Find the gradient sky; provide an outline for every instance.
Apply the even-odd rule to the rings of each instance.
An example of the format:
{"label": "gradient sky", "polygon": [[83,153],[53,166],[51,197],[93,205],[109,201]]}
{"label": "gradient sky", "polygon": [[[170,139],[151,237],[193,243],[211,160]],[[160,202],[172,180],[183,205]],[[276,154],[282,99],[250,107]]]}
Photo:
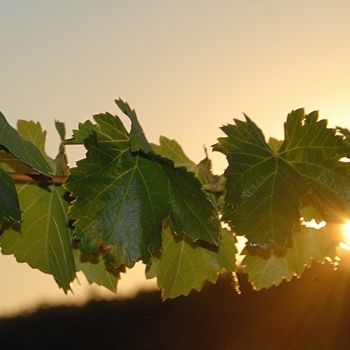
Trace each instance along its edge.
{"label": "gradient sky", "polygon": [[[267,136],[282,137],[284,119],[290,110],[304,106],[308,112],[317,109],[333,125],[350,126],[350,1],[296,0],[291,1],[253,0],[248,1],[198,0],[175,1],[155,0],[132,1],[104,0],[97,1],[81,0],[0,0],[0,109],[14,126],[19,118],[39,121],[48,132],[48,151],[52,156],[58,147],[58,138],[53,128],[54,119],[65,121],[68,131],[98,112],[118,112],[113,100],[119,96],[128,101],[135,109],[150,141],[156,142],[161,134],[178,140],[189,156],[197,162],[203,157],[203,144],[210,147],[221,134],[219,127],[246,113],[261,127]],[[66,300],[51,278],[15,262],[12,257],[0,257],[1,290],[0,314],[23,308],[40,301]],[[143,285],[142,281],[137,273],[123,279],[123,296],[130,292],[130,285]],[[222,156],[214,154],[214,171],[221,174],[226,164]],[[73,148],[68,150],[72,163],[84,154],[81,149]],[[84,299],[86,287],[78,287],[77,295]],[[74,301],[79,297],[69,297]]]}

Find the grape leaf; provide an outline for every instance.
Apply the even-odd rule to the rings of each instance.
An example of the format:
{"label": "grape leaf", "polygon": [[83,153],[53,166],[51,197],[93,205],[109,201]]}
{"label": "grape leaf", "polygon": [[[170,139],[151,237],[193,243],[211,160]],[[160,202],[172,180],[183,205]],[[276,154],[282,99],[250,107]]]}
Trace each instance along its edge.
{"label": "grape leaf", "polygon": [[61,141],[60,143],[58,152],[55,159],[54,160],[54,165],[58,171],[56,175],[64,176],[68,176],[69,172],[68,160],[64,141],[65,141],[66,131],[65,125],[64,123],[57,120],[55,122],[55,126],[58,133]]}
{"label": "grape leaf", "polygon": [[315,220],[316,223],[320,223],[320,222],[324,221],[325,214],[322,212],[323,208],[317,208],[312,201],[310,201],[305,204],[300,211],[300,214],[304,221],[306,222],[310,221]]}
{"label": "grape leaf", "polygon": [[[1,175],[0,185],[4,187],[1,191],[0,196],[1,205],[0,218],[2,217],[1,210],[7,213],[4,218],[11,218],[16,221],[20,221],[21,215],[19,206],[19,202],[15,186],[9,176],[0,169]],[[34,145],[42,152],[44,151],[44,146],[46,133],[42,132],[40,125],[31,121],[30,122],[19,120],[17,126],[19,133],[25,141],[29,141]],[[2,168],[7,172],[15,171],[21,173],[28,173],[33,172],[31,168],[21,162],[10,153],[0,150],[0,163]]]}
{"label": "grape leaf", "polygon": [[187,168],[187,170],[192,172],[196,174],[198,171],[197,165],[191,160],[187,156],[184,152],[181,146],[175,141],[163,136],[160,136],[159,141],[159,145],[152,144],[153,151],[165,158],[171,159],[174,163],[176,167],[183,167]]}
{"label": "grape leaf", "polygon": [[73,130],[73,137],[64,141],[64,144],[69,145],[79,144],[83,144],[84,140],[90,136],[93,132],[94,127],[93,123],[89,120],[88,120],[83,123],[79,123],[78,128],[77,130]]}
{"label": "grape leaf", "polygon": [[235,120],[235,125],[226,125],[221,129],[226,133],[227,137],[219,139],[219,143],[214,146],[214,150],[224,153],[227,157],[229,165],[225,173],[227,179],[226,186],[227,191],[225,200],[227,204],[223,214],[223,219],[231,225],[237,234],[246,235],[250,242],[265,247],[272,243],[278,246],[284,246],[300,220],[300,204],[305,197],[311,194],[316,208],[321,207],[334,208],[333,212],[341,212],[344,216],[349,212],[350,198],[350,166],[338,160],[349,152],[349,147],[344,141],[342,136],[337,134],[335,129],[327,128],[327,122],[323,120],[318,121],[318,115],[315,111],[307,116],[301,108],[290,113],[285,124],[285,140],[276,153],[266,142],[260,129],[246,116],[246,121]]}
{"label": "grape leaf", "polygon": [[115,102],[124,114],[128,116],[132,123],[131,127],[130,136],[130,141],[131,151],[134,152],[142,150],[143,152],[148,153],[152,151],[152,148],[146,138],[142,128],[137,118],[136,114],[134,110],[130,108],[129,104],[125,102],[121,99],[117,99]]}
{"label": "grape leaf", "polygon": [[86,261],[82,260],[79,250],[75,249],[74,254],[77,271],[82,271],[86,278],[89,283],[92,284],[94,283],[98,285],[103,286],[112,292],[116,292],[119,277],[114,274],[106,269],[106,266],[103,260],[98,260],[100,261],[94,262]]}
{"label": "grape leaf", "polygon": [[[20,204],[23,214],[23,219],[20,226],[14,226],[4,232],[0,237],[0,245],[2,249],[2,253],[6,255],[11,254],[15,255],[18,262],[26,262],[32,267],[53,275],[58,285],[66,291],[70,289],[70,282],[75,278],[75,267],[71,244],[70,231],[68,223],[67,210],[68,204],[63,198],[65,193],[64,189],[56,186],[48,186],[47,188],[30,183],[15,186],[19,195]],[[42,131],[39,123],[35,124],[22,121],[23,130],[31,130],[31,132],[23,135],[23,139],[27,137],[36,144],[45,138],[45,132]],[[54,174],[61,174],[62,170],[60,169],[58,164],[51,160],[51,164],[55,164],[54,170]],[[42,146],[42,158],[47,157]]]}
{"label": "grape leaf", "polygon": [[10,176],[8,175],[0,168],[0,229],[2,224],[5,220],[7,221],[11,220],[19,222],[21,219],[21,213],[20,209],[19,202],[15,186]]}
{"label": "grape leaf", "polygon": [[224,269],[232,273],[236,269],[235,260],[235,255],[237,252],[235,245],[236,242],[231,232],[224,230],[221,231],[221,239],[218,251],[214,251],[188,241],[179,237],[174,236],[170,226],[166,224],[163,229],[163,237],[162,250],[160,258],[152,257],[147,273],[147,278],[152,278],[157,277],[158,285],[162,292],[162,299],[175,298],[181,295],[188,295],[193,289],[199,291],[201,290],[206,280],[214,284],[217,280],[218,274]]}
{"label": "grape leaf", "polygon": [[337,128],[342,134],[349,143],[350,141],[350,130],[345,128],[337,127]]}
{"label": "grape leaf", "polygon": [[43,131],[39,122],[30,121],[22,120],[18,120],[17,123],[17,129],[18,133],[24,140],[29,142],[36,146],[40,151],[42,156],[43,155],[46,157],[45,151],[46,131]]}
{"label": "grape leaf", "polygon": [[74,263],[72,256],[67,216],[66,214],[67,206],[63,198],[64,192],[60,187],[50,186],[47,190],[32,184],[16,185],[19,194],[19,198],[23,214],[23,221],[20,227],[20,235],[14,228],[5,231],[0,237],[0,244],[2,249],[2,253],[6,255],[14,254],[18,262],[26,262],[32,267],[53,275],[57,283],[66,291],[70,288],[70,282],[75,278]]}
{"label": "grape leaf", "polygon": [[319,262],[327,261],[336,257],[336,248],[339,242],[330,233],[327,227],[317,230],[313,228],[309,228],[302,226],[301,230],[293,235],[291,239],[291,247],[288,247],[284,255],[277,255],[272,252],[268,258],[257,255],[250,255],[249,250],[245,250],[247,254],[242,262],[248,275],[248,279],[257,291],[263,288],[269,288],[274,285],[278,285],[284,280],[289,281],[295,276],[300,276],[306,268],[311,266],[312,260]]}
{"label": "grape leaf", "polygon": [[169,217],[176,233],[184,233],[194,240],[200,239],[214,244],[218,242],[219,226],[217,214],[214,207],[201,190],[201,185],[192,173],[187,172],[184,168],[175,168],[172,162],[151,153],[147,154],[143,153],[132,152],[130,148],[130,138],[119,118],[106,113],[94,116],[97,126],[94,133],[84,141],[87,150],[86,158],[78,162],[76,168],[71,169],[71,173],[66,182],[65,186],[76,198],[70,210],[70,217],[76,221],[74,225],[98,248],[101,244],[114,245],[123,249],[126,264],[131,265],[141,258],[145,261],[149,260],[151,248],[159,249],[161,244],[162,221]]}
{"label": "grape leaf", "polygon": [[[349,146],[350,149],[350,130],[345,128],[337,127],[337,131],[343,136],[344,140]],[[347,155],[344,158],[346,162],[349,162],[350,160],[350,150]]]}
{"label": "grape leaf", "polygon": [[[17,123],[17,129],[19,134],[24,140],[29,142],[36,146],[44,157],[47,162],[52,166],[49,159],[45,153],[44,146],[46,135],[46,133],[42,131],[40,124],[32,121],[18,120]],[[1,166],[5,171],[10,172],[16,171],[15,172],[24,174],[29,173],[33,173],[33,169],[28,165],[22,162],[18,159],[12,154],[4,150],[0,150],[0,162]]]}
{"label": "grape leaf", "polygon": [[16,171],[16,172],[25,174],[34,173],[33,169],[27,165],[23,163],[13,156],[12,154],[0,149],[0,167],[6,172],[11,172]]}
{"label": "grape leaf", "polygon": [[57,120],[55,120],[55,126],[58,133],[61,141],[64,141],[66,136],[66,130],[65,125],[64,123]]}
{"label": "grape leaf", "polygon": [[[173,161],[176,167],[185,167],[189,171],[193,172],[202,184],[204,189],[211,192],[224,192],[224,186],[222,182],[222,178],[213,174],[211,170],[211,162],[207,157],[202,160],[199,164],[197,164],[190,160],[184,152],[181,146],[174,140],[169,139],[163,136],[161,136],[159,141],[160,145],[152,144],[152,148],[154,152],[160,155]],[[215,204],[216,198],[211,195],[211,199]]]}
{"label": "grape leaf", "polygon": [[283,141],[276,139],[272,137],[270,137],[268,143],[268,144],[273,151],[277,153],[278,153],[279,150],[283,143]]}
{"label": "grape leaf", "polygon": [[24,140],[16,130],[9,125],[4,115],[0,111],[0,146],[4,147],[6,150],[19,160],[24,163],[28,165],[35,170],[45,175],[49,175],[53,173],[51,167],[43,156],[38,148],[30,142]]}

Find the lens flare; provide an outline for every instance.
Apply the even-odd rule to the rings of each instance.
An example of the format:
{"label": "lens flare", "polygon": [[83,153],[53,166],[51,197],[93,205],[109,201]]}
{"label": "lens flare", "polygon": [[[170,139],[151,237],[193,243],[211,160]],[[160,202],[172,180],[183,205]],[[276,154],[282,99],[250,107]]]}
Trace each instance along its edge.
{"label": "lens flare", "polygon": [[350,251],[350,221],[349,221],[342,225],[343,237],[343,242],[342,242],[338,245],[342,248]]}

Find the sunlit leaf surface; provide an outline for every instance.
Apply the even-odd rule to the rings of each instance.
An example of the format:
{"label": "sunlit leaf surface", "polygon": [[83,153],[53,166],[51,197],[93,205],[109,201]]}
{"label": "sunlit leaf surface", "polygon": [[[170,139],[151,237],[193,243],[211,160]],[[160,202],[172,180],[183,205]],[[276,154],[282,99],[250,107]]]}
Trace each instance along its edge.
{"label": "sunlit leaf surface", "polygon": [[271,253],[268,257],[264,257],[250,254],[249,250],[245,250],[247,254],[243,261],[249,280],[257,290],[279,284],[284,280],[289,281],[295,276],[299,276],[303,273],[305,269],[311,265],[312,261],[318,262],[322,262],[328,259],[333,259],[337,256],[336,248],[339,243],[326,227],[320,230],[309,228],[303,226],[300,232],[295,233],[291,239],[291,245],[287,248],[285,253],[279,255],[275,253]]}
{"label": "sunlit leaf surface", "polygon": [[173,232],[168,224],[163,231],[163,239],[162,250],[160,258],[153,257],[151,261],[150,268],[148,272],[148,278],[157,277],[158,286],[162,289],[162,299],[173,298],[182,295],[188,295],[193,290],[200,291],[206,281],[214,283],[217,281],[218,275],[224,268],[227,271],[232,272],[236,269],[235,260],[236,249],[235,244],[235,240],[231,232],[224,230],[221,231],[221,239],[218,251],[211,250],[178,237],[174,237]]}
{"label": "sunlit leaf surface", "polygon": [[[22,212],[22,221],[20,225],[16,225],[4,232],[0,237],[0,244],[3,254],[14,254],[18,262],[26,262],[32,267],[53,275],[58,285],[66,291],[70,289],[70,284],[75,276],[75,268],[72,250],[70,232],[67,211],[68,204],[63,197],[65,193],[63,188],[56,186],[41,186],[31,183],[27,183],[20,185],[16,185]],[[39,146],[42,153],[42,158],[48,158],[44,152],[45,132],[41,130],[40,124],[22,121],[19,130],[23,131],[22,137],[28,139]],[[54,165],[53,174],[61,174],[61,170],[54,160],[49,161]]]}
{"label": "sunlit leaf surface", "polygon": [[[43,174],[48,175],[52,175],[52,170],[45,158],[40,151],[35,145],[30,142],[26,140],[27,133],[21,137],[19,133],[12,127],[8,123],[4,116],[0,111],[0,146],[2,146],[15,157],[22,162],[33,168],[35,170]],[[28,122],[28,130],[29,134],[32,131],[34,122]],[[37,143],[41,145],[43,141],[38,139]],[[42,137],[39,134],[38,137]]]}
{"label": "sunlit leaf surface", "polygon": [[93,262],[86,260],[82,260],[79,250],[74,250],[74,254],[77,271],[82,271],[89,283],[92,284],[94,283],[98,285],[102,286],[106,288],[112,292],[116,292],[119,277],[107,270],[105,264],[103,260],[99,260],[95,262]]}
{"label": "sunlit leaf surface", "polygon": [[[215,209],[202,190],[199,182],[192,173],[188,172],[183,168],[175,168],[173,162],[152,153],[146,154],[143,145],[140,153],[132,151],[130,147],[131,138],[118,117],[107,113],[95,116],[96,126],[93,133],[84,142],[87,151],[86,158],[77,163],[77,167],[72,169],[65,186],[76,198],[70,211],[70,217],[76,220],[75,225],[90,243],[98,247],[102,244],[113,245],[121,247],[124,253],[125,264],[130,265],[140,259],[148,261],[150,257],[150,249],[159,249],[161,245],[161,232],[163,220],[169,218],[177,234],[184,234],[193,240],[202,240],[214,244],[218,243],[219,229],[219,223]],[[142,144],[147,141],[143,138]]]}
{"label": "sunlit leaf surface", "polygon": [[225,173],[227,179],[226,186],[226,205],[223,219],[229,223],[238,235],[246,235],[249,241],[262,247],[267,247],[273,244],[277,246],[285,246],[295,227],[299,224],[301,204],[306,197],[311,195],[311,202],[318,208],[324,208],[324,213],[335,212],[339,215],[345,216],[349,214],[350,200],[350,168],[348,163],[338,161],[349,153],[349,146],[344,140],[343,136],[338,134],[336,129],[327,128],[327,121],[319,120],[316,112],[306,115],[301,108],[289,114],[285,126],[285,139],[279,148],[274,140],[271,145],[273,149],[267,144],[261,131],[247,116],[245,121],[235,120],[235,125],[226,125],[221,129],[226,133],[227,137],[219,139],[219,143],[213,148],[227,155],[229,166]]}

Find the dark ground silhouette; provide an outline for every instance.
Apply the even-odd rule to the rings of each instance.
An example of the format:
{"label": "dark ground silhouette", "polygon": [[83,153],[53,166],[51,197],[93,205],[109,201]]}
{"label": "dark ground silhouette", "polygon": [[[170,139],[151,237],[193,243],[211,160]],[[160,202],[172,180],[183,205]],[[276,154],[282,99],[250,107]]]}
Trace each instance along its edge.
{"label": "dark ground silhouette", "polygon": [[266,290],[256,292],[251,289],[244,277],[240,278],[242,294],[237,296],[229,279],[221,279],[217,285],[209,285],[200,293],[193,293],[188,297],[162,302],[158,293],[144,293],[131,300],[119,301],[91,301],[84,307],[58,307],[43,309],[31,314],[0,320],[0,349],[157,349],[281,349],[285,350],[290,349],[350,349],[350,261],[348,257],[337,272],[329,265],[315,265],[304,273],[303,278]]}

